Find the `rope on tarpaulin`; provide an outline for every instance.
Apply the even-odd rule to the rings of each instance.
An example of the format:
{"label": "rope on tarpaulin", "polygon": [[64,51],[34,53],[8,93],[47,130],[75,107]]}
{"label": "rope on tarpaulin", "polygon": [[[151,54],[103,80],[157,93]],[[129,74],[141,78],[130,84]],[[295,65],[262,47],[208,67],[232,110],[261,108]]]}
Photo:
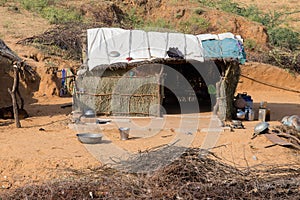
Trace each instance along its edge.
{"label": "rope on tarpaulin", "polygon": [[272,87],[279,89],[280,89],[292,92],[299,93],[300,93],[300,91],[296,90],[283,87],[274,85],[266,82],[260,81],[256,79],[246,76],[242,74],[239,75],[241,76],[248,79],[258,83],[266,85]]}

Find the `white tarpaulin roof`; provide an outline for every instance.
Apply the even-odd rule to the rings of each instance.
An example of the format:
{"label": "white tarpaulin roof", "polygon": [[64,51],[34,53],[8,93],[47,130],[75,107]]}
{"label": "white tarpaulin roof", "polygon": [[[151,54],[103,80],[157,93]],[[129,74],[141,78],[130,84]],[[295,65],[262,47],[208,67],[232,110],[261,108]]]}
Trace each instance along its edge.
{"label": "white tarpaulin roof", "polygon": [[[95,28],[95,29],[87,29],[88,50],[87,54],[88,64],[90,70],[99,65],[107,65],[120,62],[134,62],[138,61],[149,60],[155,58],[168,58],[167,51],[172,47],[178,48],[183,54],[185,59],[191,59],[203,62],[204,61],[203,50],[201,43],[202,40],[218,39],[220,40],[226,38],[237,38],[231,33],[225,33],[217,35],[209,34],[196,35],[177,33],[148,32],[140,30],[126,30],[118,28]],[[128,61],[127,58],[132,58],[132,60]]]}

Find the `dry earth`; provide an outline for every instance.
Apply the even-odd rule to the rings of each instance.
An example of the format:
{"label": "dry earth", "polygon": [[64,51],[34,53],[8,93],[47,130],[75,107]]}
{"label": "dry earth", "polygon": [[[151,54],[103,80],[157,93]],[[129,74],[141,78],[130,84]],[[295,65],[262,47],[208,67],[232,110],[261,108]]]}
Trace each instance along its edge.
{"label": "dry earth", "polygon": [[[61,179],[69,179],[74,170],[81,170],[101,166],[101,164],[76,138],[77,131],[69,128],[71,108],[63,109],[59,106],[72,102],[72,98],[61,98],[53,96],[49,92],[53,86],[43,80],[39,91],[29,96],[35,101],[27,101],[25,106],[31,117],[21,121],[22,128],[16,129],[13,120],[0,120],[0,194],[14,188],[33,183],[40,183],[48,180]],[[271,111],[271,126],[280,124],[279,120],[285,115],[300,114],[300,93],[291,92],[261,84],[266,83],[287,89],[300,90],[300,76],[295,76],[281,69],[268,65],[257,63],[247,63],[242,69],[242,74],[263,83],[259,83],[242,77],[236,92],[247,92],[254,99],[256,115],[259,101],[267,101]],[[276,146],[269,148],[264,147],[271,144],[264,136],[260,136],[253,140],[250,139],[253,133],[253,128],[259,121],[243,122],[246,128],[237,130],[233,132],[225,131],[221,133],[216,145],[221,147],[211,150],[224,161],[238,167],[252,167],[272,165],[300,165],[300,155],[297,151],[287,148]],[[10,47],[20,55],[26,55],[31,49],[14,43],[20,39],[46,31],[50,26],[47,22],[23,10],[19,12],[12,11],[5,7],[0,7],[0,36]],[[155,136],[145,139],[141,138],[124,141],[119,141],[119,134],[114,123],[105,127],[101,132],[117,145],[130,151],[135,152],[155,147],[169,142],[175,133],[171,129],[166,129]],[[206,128],[212,113],[202,113],[203,119],[200,123],[198,132],[194,132],[196,136],[192,146],[200,148],[207,134],[202,128]],[[180,118],[176,116],[167,116],[168,127],[177,127]],[[37,66],[37,71],[44,76],[44,62],[27,61]],[[134,122],[141,125],[149,123],[149,119],[133,119]],[[42,77],[46,80],[52,77]]]}
{"label": "dry earth", "polygon": [[[71,102],[71,98],[48,97],[44,96],[37,99],[38,102],[25,106],[32,117],[21,121],[22,128],[16,129],[12,120],[1,120],[0,133],[1,148],[0,151],[0,183],[5,187],[15,188],[25,184],[36,183],[48,180],[71,178],[70,173],[74,170],[84,170],[102,165],[77,139],[76,136],[77,131],[67,128],[70,121],[69,114],[72,112],[70,108],[61,109],[60,106]],[[213,150],[223,161],[234,165],[238,167],[253,167],[273,165],[295,165],[300,163],[300,155],[297,151],[287,148],[276,146],[269,148],[263,148],[271,143],[264,136],[260,136],[251,141],[254,126],[259,122],[257,120],[252,122],[244,122],[246,129],[237,129],[233,132],[226,131],[222,132],[217,142],[216,146],[222,146]],[[246,92],[254,98],[255,109],[260,101],[267,101],[271,111],[271,126],[280,124],[279,120],[285,115],[300,114],[300,97],[299,93],[289,92],[256,83],[249,83],[248,80],[242,78],[241,83],[238,88],[238,92]],[[180,122],[179,116],[169,116],[165,118],[170,129],[166,129],[154,136],[149,138],[137,138],[126,141],[119,141],[119,133],[114,123],[103,127],[101,132],[118,146],[133,152],[143,151],[169,142],[175,135],[171,128],[176,128]],[[253,63],[255,64],[242,66],[242,73],[262,81],[273,81],[278,86],[284,86],[293,90],[293,87],[300,88],[300,77],[292,77],[288,72],[269,66]],[[199,131],[194,133],[196,136],[192,146],[200,148],[207,134],[203,128],[207,127],[211,113],[202,113],[202,117],[199,126]],[[149,123],[150,119],[134,119],[133,122],[142,126]],[[273,78],[279,74],[287,76],[281,80]],[[295,85],[283,84],[288,81],[292,81]],[[256,68],[256,70],[251,70],[251,68]],[[1,192],[7,191],[2,189]]]}

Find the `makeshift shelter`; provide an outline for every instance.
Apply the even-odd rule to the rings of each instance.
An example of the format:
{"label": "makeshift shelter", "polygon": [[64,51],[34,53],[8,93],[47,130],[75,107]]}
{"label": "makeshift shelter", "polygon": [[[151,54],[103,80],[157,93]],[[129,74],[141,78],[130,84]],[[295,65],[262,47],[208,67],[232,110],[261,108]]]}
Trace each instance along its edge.
{"label": "makeshift shelter", "polygon": [[[214,106],[214,112],[223,120],[231,118],[234,112],[233,105],[234,94],[238,82],[240,70],[239,63],[246,61],[241,38],[230,33],[215,35],[210,34],[196,35],[177,33],[146,32],[141,30],[127,30],[116,28],[87,29],[87,43],[85,61],[85,69],[80,71],[76,81],[76,91],[74,97],[74,106],[76,110],[84,111],[92,108],[97,114],[135,116],[161,116],[170,105],[180,106],[183,111],[200,112],[203,104],[208,104],[210,111]],[[227,43],[221,42],[225,39]]]}
{"label": "makeshift shelter", "polygon": [[[2,86],[0,90],[1,93],[0,108],[1,106],[0,115],[1,118],[6,118],[4,111],[8,111],[11,112],[11,118],[15,117],[17,127],[21,126],[18,119],[19,113],[18,115],[18,110],[27,115],[26,111],[23,109],[24,101],[20,93],[19,88],[19,81],[20,75],[23,80],[33,80],[37,78],[36,72],[25,62],[17,55],[0,39],[0,72],[1,78],[0,83]],[[20,104],[16,101],[19,96]]]}

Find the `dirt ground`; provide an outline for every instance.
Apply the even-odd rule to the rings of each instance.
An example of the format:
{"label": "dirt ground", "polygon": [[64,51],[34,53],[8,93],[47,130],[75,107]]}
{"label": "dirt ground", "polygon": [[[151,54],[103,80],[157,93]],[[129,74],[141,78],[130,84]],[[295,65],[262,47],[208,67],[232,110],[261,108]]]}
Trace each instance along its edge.
{"label": "dirt ground", "polygon": [[[61,106],[72,102],[72,98],[66,98],[38,96],[35,103],[24,105],[31,117],[21,120],[22,128],[16,129],[13,120],[0,120],[0,140],[1,144],[0,155],[0,193],[26,184],[39,183],[49,180],[70,178],[69,173],[75,170],[83,170],[101,166],[101,162],[82,144],[77,139],[76,134],[80,129],[69,129],[71,108],[61,108]],[[216,146],[212,151],[225,162],[229,163],[237,167],[262,167],[270,165],[300,165],[300,151],[278,146],[264,148],[272,143],[262,135],[252,140],[253,128],[259,122],[255,120],[250,122],[244,120],[245,129],[236,129],[232,132],[228,130],[222,131],[217,141]],[[282,117],[286,115],[300,114],[300,94],[286,91],[254,82],[242,77],[236,92],[247,92],[254,100],[254,106],[257,119],[257,107],[260,101],[267,101],[271,112],[270,126],[279,125]],[[103,126],[95,130],[102,133],[115,145],[134,153],[169,143],[174,136],[180,120],[180,116],[176,115],[165,116],[166,124],[164,129],[151,137],[143,138],[135,138],[125,141],[121,141],[117,126],[113,120],[111,124]],[[270,82],[277,86],[283,86],[289,89],[300,89],[300,76],[296,77],[283,70],[267,65],[253,63],[242,66],[242,74],[264,82]],[[194,132],[195,137],[191,147],[201,147],[206,136],[211,112],[200,114],[198,131]],[[144,126],[150,123],[151,119],[142,118],[130,120],[138,125]],[[279,75],[286,78],[281,80],[274,76]]]}
{"label": "dirt ground", "polygon": [[[13,120],[0,120],[0,194],[24,185],[40,183],[46,181],[58,179],[70,179],[72,173],[78,171],[101,166],[101,162],[89,152],[89,149],[78,141],[76,136],[77,130],[69,128],[71,110],[71,106],[62,110],[61,106],[72,102],[72,98],[61,98],[51,95],[54,86],[47,84],[47,80],[52,78],[44,74],[43,81],[39,91],[31,97],[34,101],[26,101],[25,108],[31,117],[20,121],[23,128],[17,129]],[[300,114],[300,93],[287,91],[262,84],[267,83],[275,86],[300,91],[300,76],[295,76],[281,69],[257,63],[250,63],[241,67],[243,75],[262,82],[258,83],[242,76],[236,92],[247,92],[254,100],[254,106],[257,119],[257,109],[260,101],[267,101],[271,112],[271,127],[279,124],[282,117],[286,115]],[[245,129],[235,129],[233,133],[228,130],[221,132],[214,149],[210,150],[224,161],[238,167],[263,167],[269,165],[300,165],[300,152],[291,149],[278,146],[265,148],[270,142],[262,135],[252,140],[253,128],[259,122],[256,120],[251,122],[243,122]],[[0,7],[0,37],[15,51],[20,55],[28,54],[29,49],[15,43],[21,39],[39,34],[50,28],[49,23],[23,10],[17,12],[6,7]],[[96,130],[100,132],[110,139],[113,144],[132,152],[141,151],[169,143],[175,135],[176,129],[180,123],[180,116],[169,115],[164,118],[167,124],[165,128],[152,137],[146,138],[136,138],[125,141],[120,141],[117,127],[113,120],[110,125],[106,125]],[[201,113],[198,131],[194,132],[195,137],[191,147],[201,147],[207,135],[206,129],[212,113]],[[33,63],[40,75],[44,73],[44,63],[40,63],[27,59],[28,63]],[[133,122],[142,126],[149,124],[150,119],[132,119]]]}

